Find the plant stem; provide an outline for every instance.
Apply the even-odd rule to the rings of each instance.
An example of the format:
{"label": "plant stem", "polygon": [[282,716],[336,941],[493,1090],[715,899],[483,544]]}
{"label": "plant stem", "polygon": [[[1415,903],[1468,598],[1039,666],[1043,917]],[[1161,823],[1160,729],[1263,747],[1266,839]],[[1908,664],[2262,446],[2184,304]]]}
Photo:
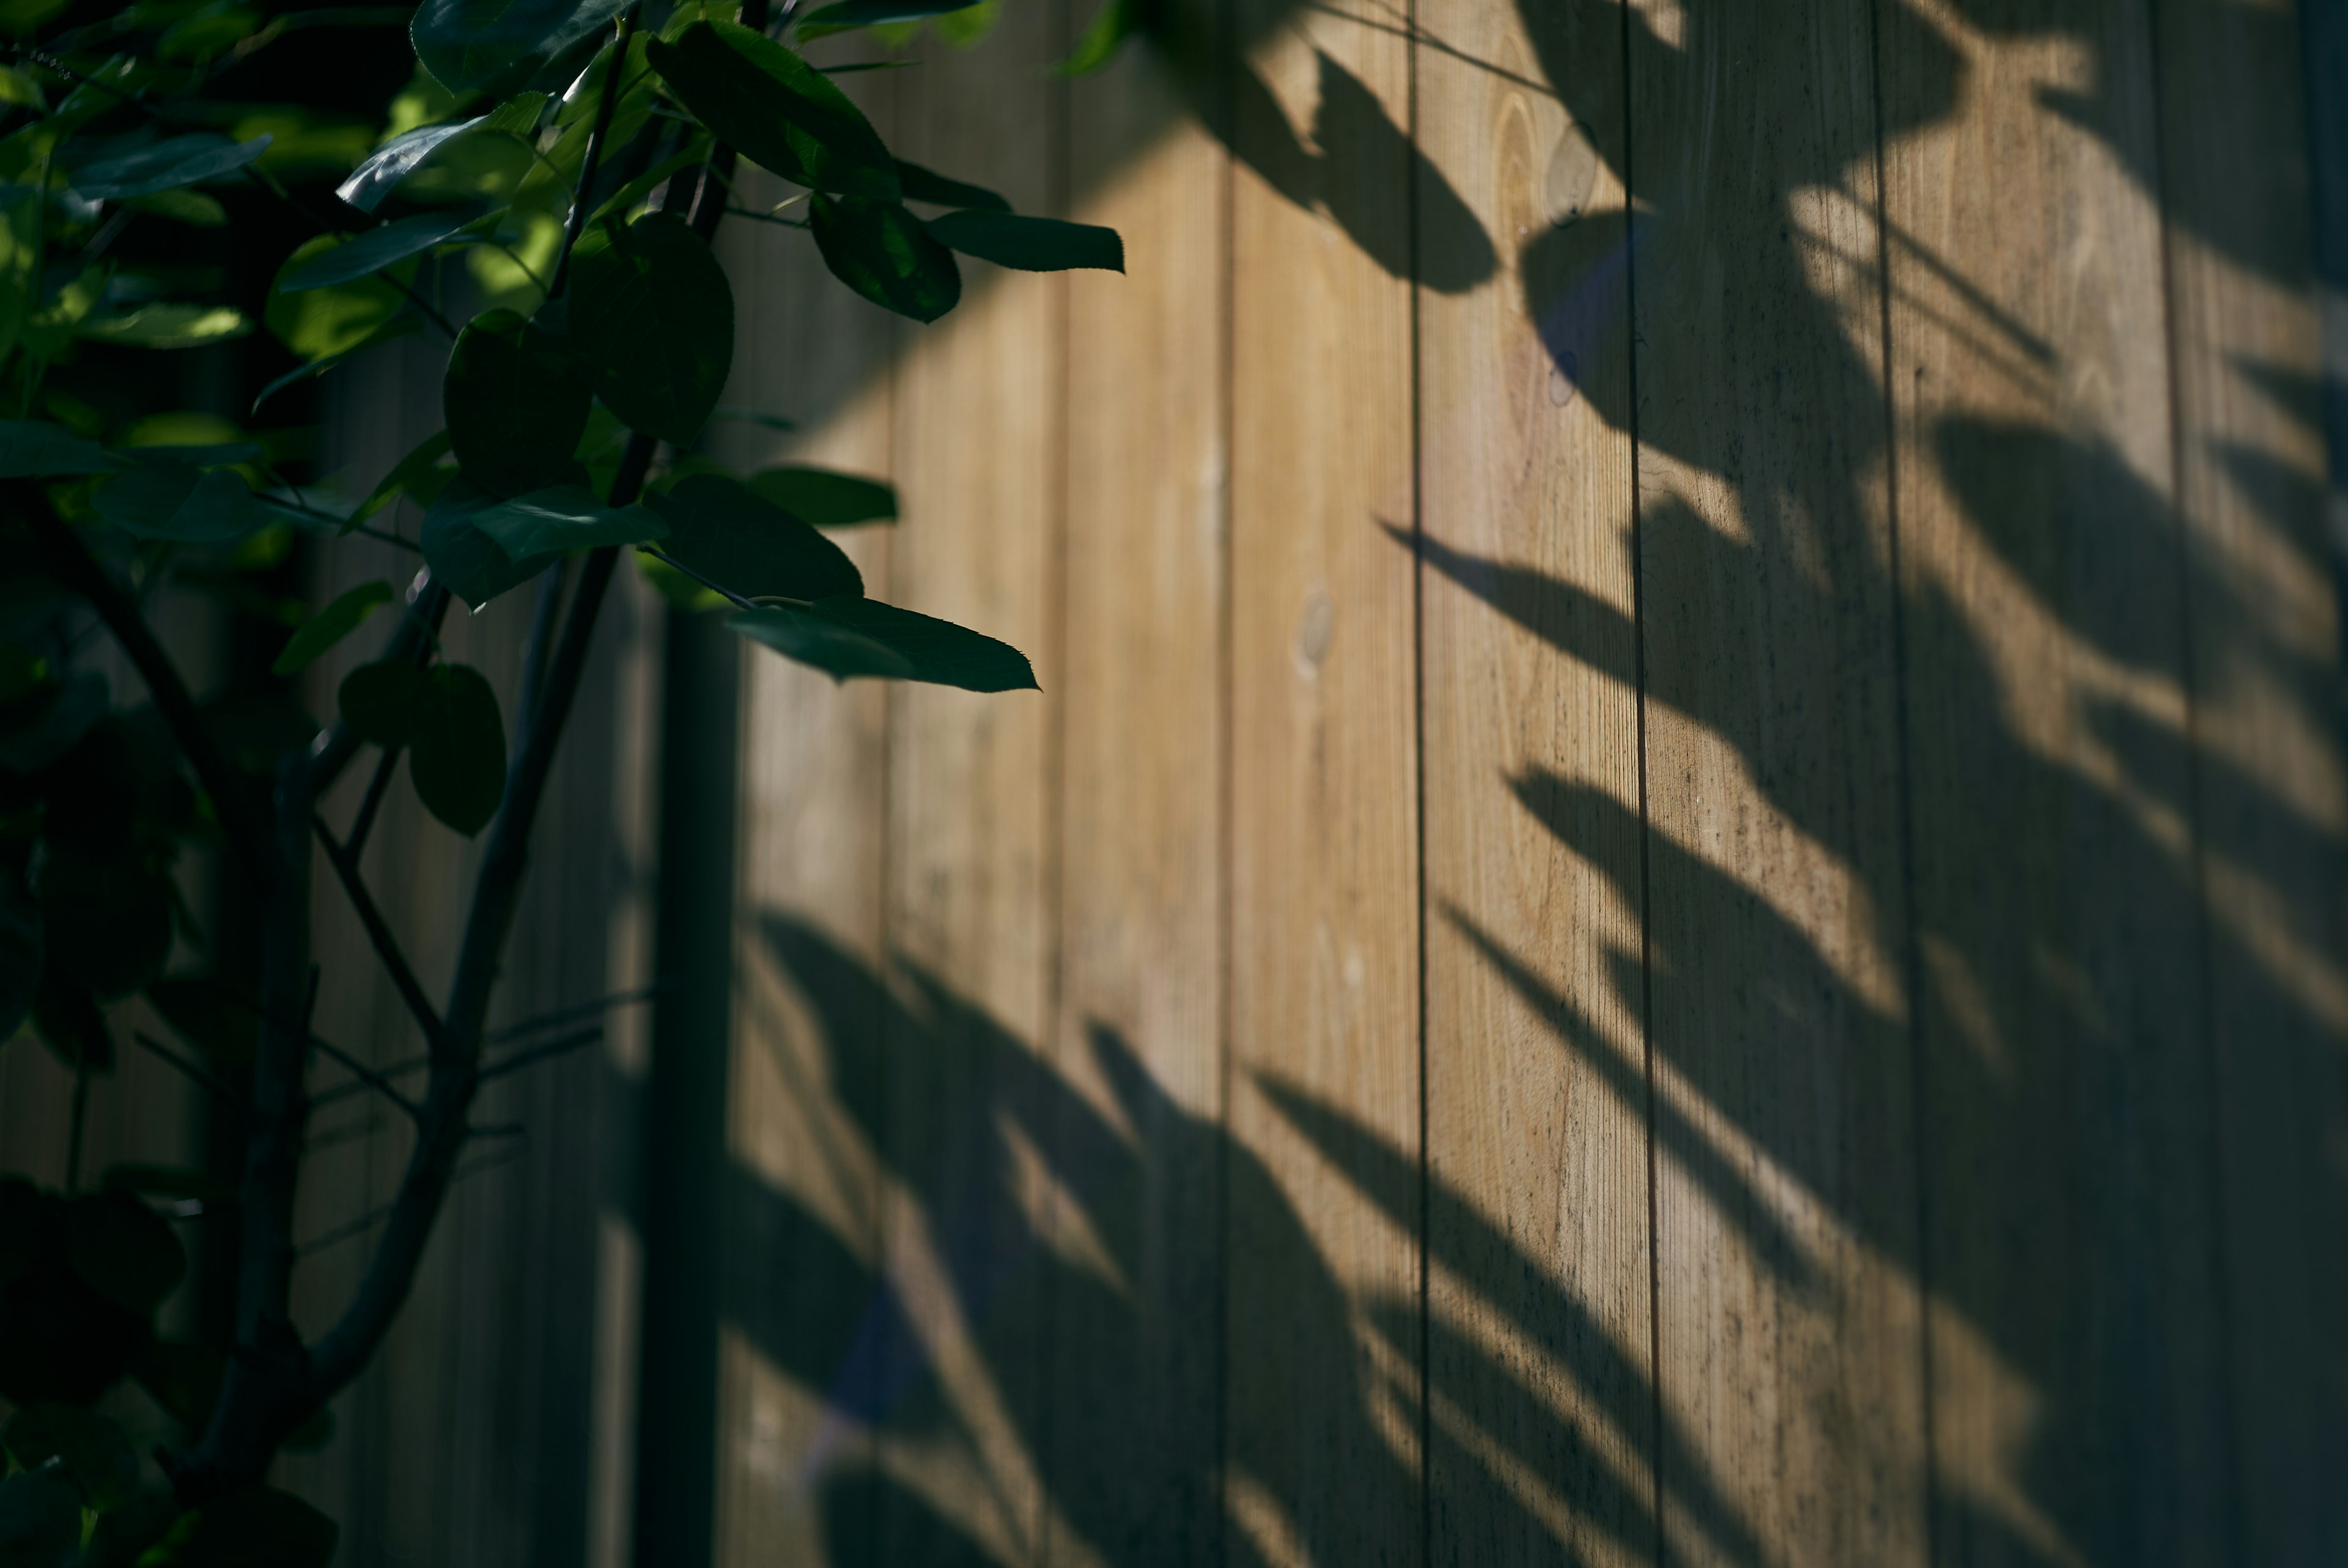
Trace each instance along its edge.
{"label": "plant stem", "polygon": [[565,286],[572,252],[584,230],[599,164],[621,88],[620,77],[636,24],[637,9],[633,5],[623,14],[593,126],[591,131],[567,227],[563,246],[547,298],[558,298]]}

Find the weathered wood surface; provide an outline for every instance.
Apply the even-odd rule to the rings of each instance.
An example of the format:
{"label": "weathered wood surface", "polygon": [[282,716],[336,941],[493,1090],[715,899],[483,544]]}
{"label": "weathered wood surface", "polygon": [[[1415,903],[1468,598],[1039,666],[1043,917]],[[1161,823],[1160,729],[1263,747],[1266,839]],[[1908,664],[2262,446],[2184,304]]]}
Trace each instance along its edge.
{"label": "weathered wood surface", "polygon": [[[850,542],[875,594],[1006,637],[1034,656],[1044,692],[1000,698],[830,682],[739,650],[738,772],[673,780],[732,825],[730,1041],[698,1341],[645,1356],[704,1384],[634,1392],[638,1037],[513,1092],[535,1132],[520,1161],[471,1182],[384,1366],[345,1402],[336,1446],[284,1471],[346,1521],[346,1561],[663,1561],[892,1564],[2321,1564],[2347,1553],[2348,982],[2341,949],[2348,792],[2315,250],[2324,148],[2312,164],[2300,16],[2219,0],[1248,4],[1173,9],[1102,77],[1041,76],[1086,18],[1050,5],[1007,11],[983,44],[855,84],[905,155],[1125,233],[1129,272],[1035,278],[969,263],[963,312],[921,329],[846,302],[788,230],[728,234],[746,337],[730,402],[798,421],[788,436],[729,430],[733,458],[811,460],[894,480],[905,517]],[[641,977],[654,642],[638,620],[564,779],[568,833],[634,824],[622,864],[557,857],[516,958],[518,1011]],[[310,1200],[322,1230],[382,1201],[401,1144],[387,1128],[329,1153]],[[55,1171],[57,1072],[22,1050],[5,1061],[10,1163]],[[328,989],[331,1019],[379,1060],[406,1049],[388,999]],[[459,859],[448,845],[379,876],[403,920],[433,907]],[[661,1506],[709,1518],[631,1548],[637,1406]],[[509,665],[521,601],[457,635]],[[345,1289],[356,1250],[304,1265],[305,1303]]]}

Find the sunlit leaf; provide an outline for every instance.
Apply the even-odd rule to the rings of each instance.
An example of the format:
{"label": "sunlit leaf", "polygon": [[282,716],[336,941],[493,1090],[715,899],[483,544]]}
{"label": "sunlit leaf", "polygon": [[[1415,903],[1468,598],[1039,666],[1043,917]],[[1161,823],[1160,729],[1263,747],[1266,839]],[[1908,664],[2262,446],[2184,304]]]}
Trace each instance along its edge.
{"label": "sunlit leaf", "polygon": [[819,251],[830,271],[855,292],[893,312],[927,323],[950,311],[961,297],[961,278],[953,255],[902,206],[855,197],[832,198],[819,194],[810,202],[810,222]]}
{"label": "sunlit leaf", "polygon": [[[271,332],[305,361],[348,354],[376,338],[407,305],[406,296],[386,278],[371,275],[346,282],[288,292],[283,287],[285,279],[298,270],[337,249],[345,242],[340,235],[319,234],[295,250],[279,271],[265,308],[264,320]],[[386,272],[403,285],[413,279],[416,263],[412,258],[393,264]]]}
{"label": "sunlit leaf", "polygon": [[282,677],[295,674],[362,624],[375,610],[396,597],[389,583],[377,579],[355,587],[336,598],[300,627],[273,663],[272,672]]}
{"label": "sunlit leaf", "polygon": [[252,331],[253,322],[233,307],[175,302],[163,302],[137,307],[122,313],[82,320],[74,335],[86,340],[124,346],[166,349],[198,347],[242,336]]}
{"label": "sunlit leaf", "polygon": [[1001,211],[959,210],[926,221],[931,236],[953,250],[1007,267],[1036,272],[1089,268],[1123,272],[1124,261],[1121,239],[1114,229]]}
{"label": "sunlit leaf", "polygon": [[744,598],[810,600],[863,594],[863,581],[855,565],[837,545],[802,520],[733,479],[697,474],[651,497],[650,504],[669,525],[662,553]]}
{"label": "sunlit leaf", "polygon": [[420,126],[392,138],[363,159],[336,189],[336,197],[358,210],[370,212],[440,144],[482,123],[486,116],[461,121]]}
{"label": "sunlit leaf", "polygon": [[200,228],[221,228],[227,223],[227,211],[218,199],[205,192],[186,189],[174,189],[133,199],[122,204],[129,210]]}
{"label": "sunlit leaf", "polygon": [[675,216],[654,212],[624,226],[611,221],[595,228],[574,250],[569,306],[570,351],[598,397],[630,426],[682,445],[693,441],[713,409],[730,369],[735,322],[730,285],[706,243]]}
{"label": "sunlit leaf", "polygon": [[839,528],[872,521],[893,520],[899,516],[895,493],[889,484],[810,466],[784,466],[760,471],[746,481],[752,490],[816,528]]}
{"label": "sunlit leaf", "polygon": [[715,135],[773,173],[814,189],[892,200],[899,195],[895,162],[861,111],[835,86],[792,50],[753,30],[727,22],[701,22],[685,28],[673,43],[654,39],[646,56],[686,106]]}
{"label": "sunlit leaf", "polygon": [[424,0],[411,25],[411,38],[418,59],[438,82],[454,90],[486,88],[507,80],[517,86],[577,46],[598,36],[624,6],[623,0]]}
{"label": "sunlit leaf", "polygon": [[469,666],[443,664],[429,671],[417,702],[409,750],[411,779],[421,801],[443,823],[468,837],[477,834],[493,818],[503,794],[506,775],[505,737],[496,696],[485,677]]}
{"label": "sunlit leaf", "polygon": [[801,607],[777,606],[739,612],[728,620],[728,626],[790,658],[830,673],[836,680],[869,676],[907,680],[982,692],[1033,689],[1036,685],[1027,659],[1010,645],[949,622],[861,598],[841,598]]}
{"label": "sunlit leaf", "polygon": [[537,161],[530,141],[488,117],[459,133],[438,142],[395,184],[396,194],[409,200],[431,204],[497,202],[511,199]]}
{"label": "sunlit leaf", "polygon": [[1052,67],[1056,74],[1069,77],[1084,77],[1102,69],[1112,61],[1124,40],[1139,30],[1144,0],[1104,0],[1067,57]]}
{"label": "sunlit leaf", "polygon": [[265,135],[240,142],[215,133],[193,133],[173,138],[139,150],[98,160],[76,170],[72,177],[73,189],[90,200],[125,200],[220,178],[258,159],[269,149],[271,138]]}
{"label": "sunlit leaf", "polygon": [[350,238],[288,271],[275,286],[287,292],[302,292],[355,281],[449,240],[474,220],[477,214],[461,211],[451,213],[425,213],[389,222]]}

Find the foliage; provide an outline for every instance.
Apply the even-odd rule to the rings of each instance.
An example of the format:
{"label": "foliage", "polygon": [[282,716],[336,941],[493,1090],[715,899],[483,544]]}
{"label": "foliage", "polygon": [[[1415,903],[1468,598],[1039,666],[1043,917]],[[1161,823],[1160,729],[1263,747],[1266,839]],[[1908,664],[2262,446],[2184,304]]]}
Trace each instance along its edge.
{"label": "foliage", "polygon": [[[798,18],[703,0],[426,0],[420,6],[301,9],[154,0],[110,12],[69,0],[32,0],[0,14],[0,535],[13,565],[0,587],[0,1038],[35,1035],[87,1084],[119,1059],[118,1001],[141,994],[173,1039],[131,1038],[203,1084],[244,1143],[205,1171],[118,1166],[93,1190],[80,1181],[77,1121],[63,1192],[0,1178],[1,1563],[324,1563],[335,1525],[265,1481],[277,1450],[319,1438],[326,1401],[365,1366],[397,1309],[469,1135],[488,1008],[532,822],[614,562],[627,549],[683,603],[720,605],[747,639],[824,671],[1003,692],[1035,685],[1026,658],[983,633],[875,600],[827,529],[894,520],[897,498],[881,482],[798,466],[732,476],[700,447],[733,363],[733,293],[709,244],[722,212],[798,227],[849,290],[918,322],[935,320],[961,298],[963,256],[1025,270],[1124,265],[1114,232],[1014,212],[994,193],[894,157],[848,94],[798,50],[809,37],[862,29],[888,47],[926,26],[959,46],[985,32],[994,0],[840,0]],[[291,1199],[314,1061],[335,1060],[413,1119],[418,1148],[357,1296],[327,1333],[304,1345],[287,1317]],[[324,375],[421,333],[447,339],[445,425],[355,503],[314,483],[303,425],[258,424],[263,407],[300,413]],[[357,867],[401,758],[417,799],[448,829],[487,837],[446,1005],[424,995]],[[308,857],[314,835],[422,1034],[429,1080],[417,1100],[313,1035]],[[436,631],[452,595],[477,608],[533,579],[547,596],[525,658],[522,710],[506,714],[487,674],[443,658]],[[148,616],[167,591],[210,593],[264,641],[250,678],[198,702]],[[155,1317],[191,1270],[178,1216],[224,1204],[239,1211],[224,1337],[164,1338]],[[204,948],[202,923],[180,894],[180,856],[218,850],[262,951],[242,972],[166,973],[175,949]],[[304,615],[294,591],[307,565],[356,534],[409,549],[424,566],[404,594],[377,578]],[[324,728],[302,712],[294,678],[388,607],[386,647],[343,680]],[[182,364],[195,355],[257,395],[242,420],[181,408]],[[743,210],[733,197],[737,156],[805,189],[805,216]],[[368,747],[376,773],[356,820],[338,837],[311,804]],[[103,632],[129,658],[146,695],[120,707],[94,656]],[[354,85],[396,26],[413,40],[415,73]],[[160,1485],[117,1416],[142,1398],[162,1437]],[[1130,26],[1115,4],[1066,68],[1091,69]],[[255,83],[307,77],[315,104],[247,97]],[[403,500],[423,516],[416,538],[386,526]],[[266,75],[292,49],[304,69]]]}

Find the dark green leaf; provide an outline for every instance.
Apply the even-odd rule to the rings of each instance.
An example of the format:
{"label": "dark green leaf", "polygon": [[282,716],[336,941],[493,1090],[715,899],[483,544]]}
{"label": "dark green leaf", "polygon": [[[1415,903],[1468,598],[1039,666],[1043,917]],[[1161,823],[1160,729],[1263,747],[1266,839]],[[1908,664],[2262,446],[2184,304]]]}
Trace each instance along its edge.
{"label": "dark green leaf", "polygon": [[897,160],[902,200],[961,209],[981,209],[1009,212],[1011,204],[1004,198],[990,190],[945,177],[924,167],[901,159]]}
{"label": "dark green leaf", "polygon": [[1122,42],[1140,29],[1144,0],[1104,0],[1067,58],[1053,67],[1055,74],[1068,77],[1083,77],[1103,68],[1113,60]]}
{"label": "dark green leaf", "polygon": [[641,505],[614,509],[604,507],[592,492],[580,486],[554,486],[485,507],[472,516],[473,526],[491,538],[510,558],[518,560],[575,548],[637,543],[662,538],[669,531],[660,517]]}
{"label": "dark green leaf", "polygon": [[420,799],[433,815],[456,831],[471,837],[490,822],[502,797],[506,774],[505,738],[498,702],[489,683],[479,671],[464,665],[440,665],[431,670],[416,708],[414,733],[410,747],[410,777]]}
{"label": "dark green leaf", "polygon": [[70,1568],[79,1554],[82,1521],[81,1500],[70,1485],[49,1474],[18,1473],[0,1482],[0,1564],[7,1568]]}
{"label": "dark green leaf", "polygon": [[190,465],[172,461],[148,461],[106,480],[92,499],[98,513],[134,537],[187,543],[221,543],[242,538],[267,523],[242,477],[225,469],[206,472]]}
{"label": "dark green leaf", "polygon": [[1122,272],[1125,264],[1120,236],[1112,229],[1003,212],[962,210],[927,220],[929,233],[951,249],[1007,267],[1035,272],[1092,268]]}
{"label": "dark green leaf", "polygon": [[586,385],[572,374],[567,354],[551,334],[510,310],[489,310],[469,323],[455,343],[444,381],[444,410],[448,436],[465,477],[477,486],[499,496],[517,496],[556,484],[571,467],[572,455],[586,424],[592,396]]}
{"label": "dark green leaf", "polygon": [[932,16],[973,7],[980,0],[839,0],[808,13],[798,24],[798,36],[808,40],[829,34],[864,27],[924,20]]}
{"label": "dark green leaf", "polygon": [[823,670],[838,680],[862,675],[917,681],[985,692],[1035,688],[1028,659],[1009,645],[952,623],[865,599],[834,599],[800,608],[766,607],[736,614],[727,625],[798,661]]}
{"label": "dark green leaf", "polygon": [[448,484],[427,511],[421,528],[420,543],[435,579],[477,610],[515,586],[530,579],[558,558],[551,555],[515,560],[474,523],[475,517],[497,503],[497,499],[459,478]]}
{"label": "dark green leaf", "polygon": [[170,1225],[138,1199],[125,1193],[103,1193],[67,1200],[63,1219],[67,1260],[86,1282],[106,1298],[136,1313],[152,1312],[178,1286],[186,1274],[186,1257]]}
{"label": "dark green leaf", "polygon": [[298,629],[272,665],[272,673],[288,677],[306,667],[345,636],[356,629],[375,610],[395,599],[394,589],[388,583],[378,579],[345,591]]}
{"label": "dark green leaf", "polygon": [[175,1527],[164,1540],[138,1559],[140,1568],[326,1568],[334,1554],[338,1532],[335,1522],[290,1493],[256,1486],[207,1501],[185,1528]]}
{"label": "dark green leaf", "polygon": [[654,212],[624,227],[610,221],[591,231],[574,250],[569,317],[571,353],[598,397],[630,427],[683,445],[692,442],[714,408],[730,369],[734,324],[732,295],[725,274],[705,242],[675,216]]}
{"label": "dark green leaf", "polygon": [[152,1339],[142,1347],[131,1369],[140,1385],[191,1433],[200,1431],[208,1421],[223,1381],[226,1357],[214,1347],[184,1341]]}
{"label": "dark green leaf", "polygon": [[809,600],[863,594],[863,582],[855,566],[838,547],[807,523],[732,479],[711,475],[695,475],[651,498],[651,504],[669,524],[663,553],[744,598]]}
{"label": "dark green leaf", "polygon": [[411,38],[417,58],[436,80],[455,92],[484,88],[505,80],[518,85],[565,52],[600,34],[624,5],[622,0],[424,0],[411,23]]}
{"label": "dark green leaf", "polygon": [[113,998],[138,989],[160,973],[171,941],[172,884],[160,869],[120,856],[122,845],[54,840],[41,867],[38,893],[49,973],[98,996]]}
{"label": "dark green leaf", "polygon": [[20,1176],[0,1176],[0,1288],[15,1284],[57,1245],[58,1201]]}
{"label": "dark green leaf", "polygon": [[0,420],[0,477],[12,477],[109,473],[124,468],[126,461],[57,425],[43,421]]}
{"label": "dark green leaf", "polygon": [[61,1403],[41,1401],[19,1409],[9,1418],[0,1440],[25,1470],[35,1470],[55,1458],[79,1488],[91,1510],[102,1512],[128,1500],[138,1491],[139,1460],[128,1437],[112,1421],[100,1415]]}
{"label": "dark green leaf", "polygon": [[130,200],[123,204],[130,210],[201,228],[223,228],[228,220],[226,210],[216,197],[201,191],[180,189],[160,191]]}
{"label": "dark green leaf", "polygon": [[894,520],[899,515],[895,492],[887,483],[807,466],[783,466],[761,471],[747,480],[750,489],[816,528],[839,528],[874,521]]}
{"label": "dark green leaf", "polygon": [[135,1568],[148,1551],[168,1537],[182,1515],[173,1493],[167,1490],[147,1491],[98,1517],[80,1561],[80,1568]]}
{"label": "dark green leaf", "polygon": [[367,742],[386,748],[407,745],[415,733],[417,710],[423,700],[426,680],[423,669],[406,661],[394,660],[361,665],[346,675],[338,691],[339,712],[353,732]]}
{"label": "dark green leaf", "polygon": [[0,732],[0,767],[24,774],[40,770],[62,756],[110,710],[108,682],[102,671],[84,671],[77,672],[45,702],[12,716],[12,723]]}
{"label": "dark green leaf", "polygon": [[902,206],[854,197],[831,198],[819,194],[810,202],[810,220],[817,244],[829,270],[857,292],[893,312],[927,323],[947,313],[960,299],[961,279],[953,255]]}
{"label": "dark green leaf", "polygon": [[728,22],[697,22],[685,29],[673,43],[653,40],[646,56],[685,105],[716,137],[775,174],[814,189],[893,201],[899,194],[895,163],[868,120],[842,91],[790,49],[751,29]]}
{"label": "dark green leaf", "polygon": [[452,440],[445,429],[427,438],[402,458],[352,514],[351,525],[361,523],[405,494],[428,508],[455,473],[455,469],[442,466],[440,459],[452,452]]}
{"label": "dark green leaf", "polygon": [[355,281],[447,241],[478,216],[462,210],[455,213],[424,213],[384,224],[356,235],[284,273],[276,287],[291,293]]}
{"label": "dark green leaf", "polygon": [[31,1010],[44,965],[44,938],[39,910],[19,878],[12,874],[0,877],[0,1042],[13,1038]]}
{"label": "dark green leaf", "polygon": [[71,177],[74,190],[93,200],[130,199],[218,178],[255,161],[268,148],[272,138],[266,134],[241,143],[214,133],[195,133],[169,138],[153,146],[86,165]]}
{"label": "dark green leaf", "polygon": [[348,348],[314,359],[270,381],[255,397],[250,412],[254,414],[276,394],[304,380],[324,374],[365,351],[383,343],[417,333],[423,327],[421,318],[414,314],[396,314]]}
{"label": "dark green leaf", "polygon": [[200,976],[181,976],[151,980],[145,989],[147,999],[174,1031],[210,1060],[225,1067],[239,1068],[250,1063],[257,1039],[259,1016],[251,1004],[221,982]]}

